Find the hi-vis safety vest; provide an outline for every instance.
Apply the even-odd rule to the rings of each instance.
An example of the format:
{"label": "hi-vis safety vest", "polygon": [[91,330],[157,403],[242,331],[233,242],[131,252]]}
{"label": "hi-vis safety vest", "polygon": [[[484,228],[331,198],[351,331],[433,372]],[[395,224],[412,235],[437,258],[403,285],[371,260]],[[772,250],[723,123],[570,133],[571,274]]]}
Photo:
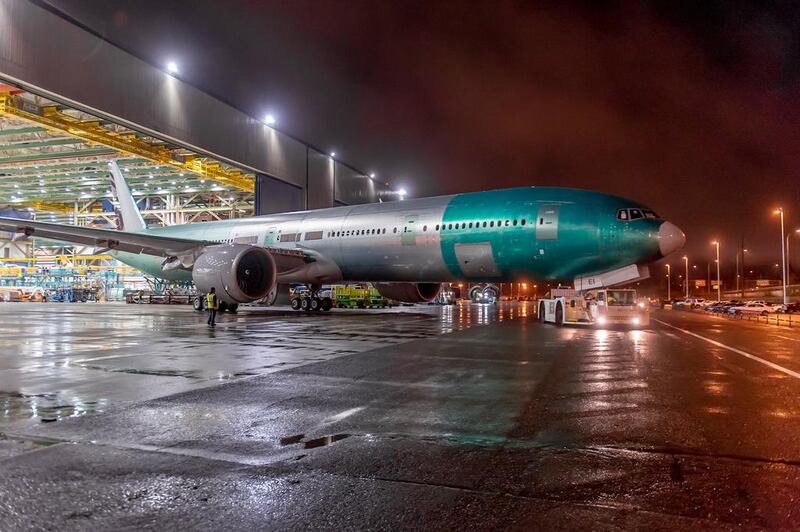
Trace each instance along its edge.
{"label": "hi-vis safety vest", "polygon": [[206,297],[207,297],[207,308],[210,309],[217,309],[217,299],[216,294],[212,293],[208,293]]}

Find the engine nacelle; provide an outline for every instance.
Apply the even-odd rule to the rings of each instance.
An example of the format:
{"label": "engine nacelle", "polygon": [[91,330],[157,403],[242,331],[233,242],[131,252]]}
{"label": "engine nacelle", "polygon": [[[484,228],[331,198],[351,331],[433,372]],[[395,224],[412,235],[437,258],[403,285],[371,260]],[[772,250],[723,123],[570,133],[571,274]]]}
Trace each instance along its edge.
{"label": "engine nacelle", "polygon": [[441,288],[441,283],[374,283],[373,285],[383,297],[401,302],[412,303],[430,302],[436,298]]}
{"label": "engine nacelle", "polygon": [[230,303],[246,303],[265,297],[275,285],[277,277],[276,265],[272,256],[263,248],[241,244],[221,245],[210,247],[196,259],[192,271],[193,280],[198,291],[205,294],[214,286],[220,300]]}

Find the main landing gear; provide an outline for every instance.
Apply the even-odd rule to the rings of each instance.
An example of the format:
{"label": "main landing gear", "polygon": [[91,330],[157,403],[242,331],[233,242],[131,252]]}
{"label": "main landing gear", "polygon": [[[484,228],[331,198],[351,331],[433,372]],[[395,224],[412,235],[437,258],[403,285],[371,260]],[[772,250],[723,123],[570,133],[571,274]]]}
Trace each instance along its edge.
{"label": "main landing gear", "polygon": [[330,311],[333,306],[333,301],[329,296],[320,297],[319,292],[319,286],[312,286],[310,290],[293,296],[290,300],[290,305],[293,310],[300,310],[308,312]]}

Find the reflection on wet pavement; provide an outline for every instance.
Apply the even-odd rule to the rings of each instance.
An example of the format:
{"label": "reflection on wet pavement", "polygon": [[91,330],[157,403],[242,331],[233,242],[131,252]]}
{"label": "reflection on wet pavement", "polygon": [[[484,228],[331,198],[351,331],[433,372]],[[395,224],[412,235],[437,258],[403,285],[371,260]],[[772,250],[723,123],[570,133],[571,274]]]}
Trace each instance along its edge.
{"label": "reflection on wet pavement", "polygon": [[234,315],[221,315],[215,330],[205,326],[205,317],[186,307],[147,305],[93,304],[0,304],[0,425],[22,420],[49,422],[104,411],[113,404],[139,401],[352,354],[390,345],[426,338],[527,315],[527,304],[424,306],[358,311],[338,310],[324,314],[307,314],[279,308],[247,308]]}

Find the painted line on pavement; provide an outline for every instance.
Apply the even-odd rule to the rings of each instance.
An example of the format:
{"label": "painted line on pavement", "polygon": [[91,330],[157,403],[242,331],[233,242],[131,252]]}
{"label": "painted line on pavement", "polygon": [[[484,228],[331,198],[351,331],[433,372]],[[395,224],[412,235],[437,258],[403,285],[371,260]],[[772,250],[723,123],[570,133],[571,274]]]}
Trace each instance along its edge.
{"label": "painted line on pavement", "polygon": [[774,334],[772,335],[778,338],[789,340],[797,342],[800,342],[800,339],[796,338],[789,337],[781,335]]}
{"label": "painted line on pavement", "polygon": [[650,318],[655,321],[669,327],[717,346],[728,350],[782,372],[795,378],[800,379],[800,373],[794,371],[783,367],[779,365],[739,349],[681,328],[675,326],[660,320],[654,318]]}

